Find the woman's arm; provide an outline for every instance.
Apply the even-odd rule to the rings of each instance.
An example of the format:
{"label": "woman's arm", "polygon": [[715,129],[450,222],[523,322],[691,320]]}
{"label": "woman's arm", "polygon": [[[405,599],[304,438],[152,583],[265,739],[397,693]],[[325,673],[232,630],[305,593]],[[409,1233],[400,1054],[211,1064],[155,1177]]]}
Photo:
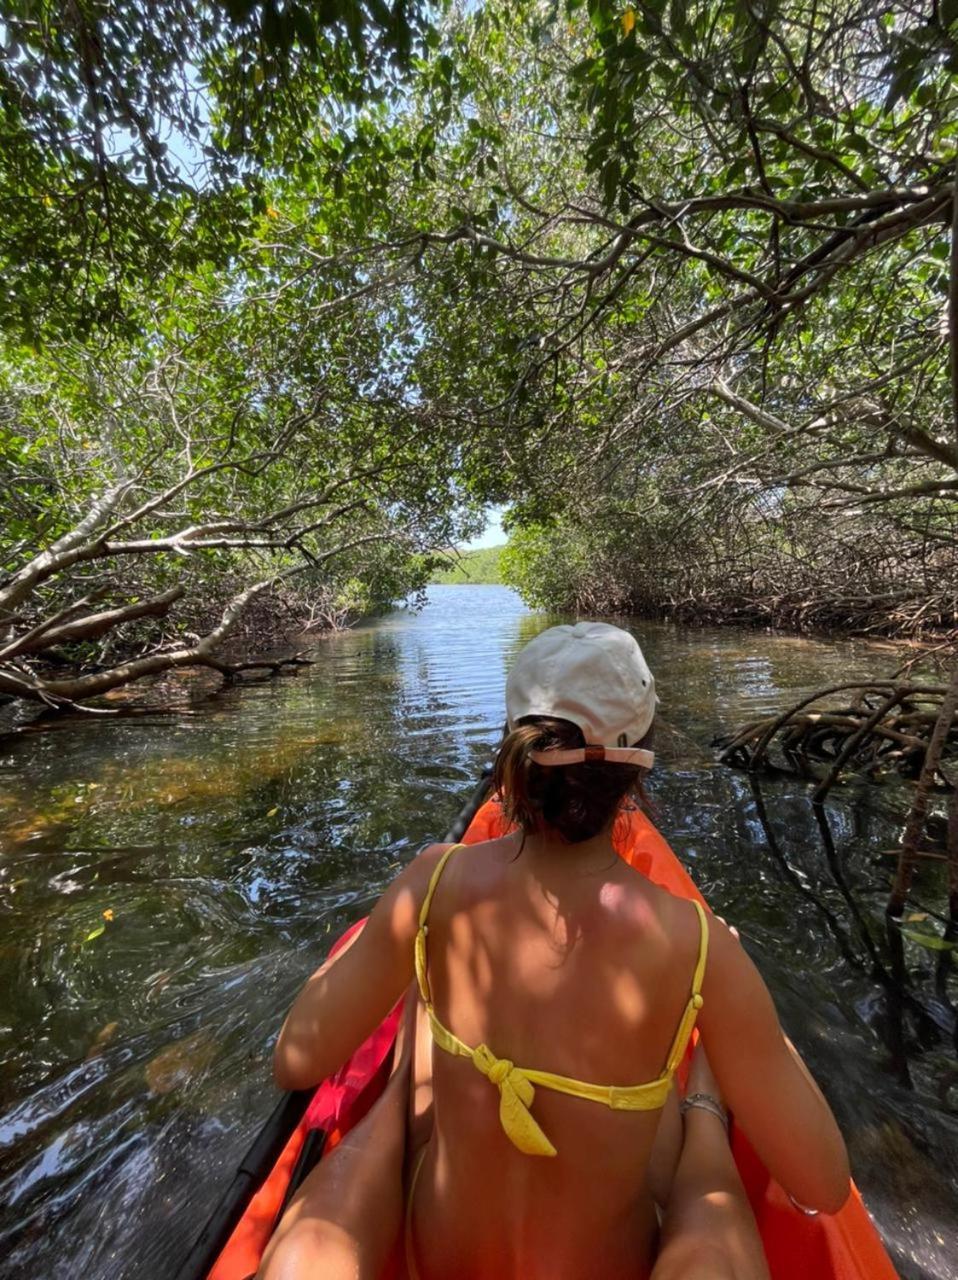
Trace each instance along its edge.
{"label": "woman's arm", "polygon": [[830,1108],[798,1054],[783,1034],[770,994],[751,960],[725,926],[712,918],[708,967],[702,991],[704,1003],[698,1020],[710,1063],[728,1105],[773,1177],[802,1205],[828,1213],[837,1212],[849,1195],[850,1177],[846,1147]]}
{"label": "woman's arm", "polygon": [[283,1025],[274,1054],[274,1079],[282,1089],[305,1089],[317,1084],[340,1067],[387,1015],[414,977],[414,946],[420,908],[433,870],[446,845],[435,845],[424,851],[395,879],[376,904],[362,930],[342,950],[325,962],[309,979],[295,1001]]}

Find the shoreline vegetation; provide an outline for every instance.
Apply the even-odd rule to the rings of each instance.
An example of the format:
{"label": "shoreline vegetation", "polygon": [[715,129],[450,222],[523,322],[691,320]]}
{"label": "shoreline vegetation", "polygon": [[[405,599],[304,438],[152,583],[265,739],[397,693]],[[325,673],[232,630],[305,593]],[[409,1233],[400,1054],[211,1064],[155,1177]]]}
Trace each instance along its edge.
{"label": "shoreline vegetation", "polygon": [[492,547],[450,552],[454,562],[442,566],[434,570],[429,580],[429,585],[504,585],[500,569],[500,558],[506,543]]}
{"label": "shoreline vegetation", "polygon": [[[346,625],[438,581],[505,582],[533,608],[586,615],[622,614],[929,643],[953,663],[958,625],[958,31],[953,5],[707,0],[695,5],[532,4],[489,0],[444,14],[418,1],[392,8],[344,0],[320,18],[308,7],[208,6],[208,25],[186,24],[173,0],[118,0],[109,25],[77,8],[54,27],[11,13],[7,127],[16,162],[0,172],[12,219],[0,250],[4,289],[0,339],[0,698],[73,711],[143,677],[194,666],[229,679],[276,639],[288,615],[311,632]],[[502,510],[509,544],[451,563],[434,549],[468,545],[491,507]],[[169,138],[196,153],[185,168]]]}
{"label": "shoreline vegetation", "polygon": [[932,648],[958,636],[958,579],[947,574],[930,578],[890,554],[887,547],[870,543],[825,553],[786,540],[784,521],[760,521],[742,531],[737,552],[687,530],[685,547],[668,541],[646,543],[625,521],[599,530],[571,522],[518,528],[501,555],[502,580],[517,590],[529,606],[556,612],[660,618],[689,625],[731,625],[803,634],[838,635],[928,644]]}

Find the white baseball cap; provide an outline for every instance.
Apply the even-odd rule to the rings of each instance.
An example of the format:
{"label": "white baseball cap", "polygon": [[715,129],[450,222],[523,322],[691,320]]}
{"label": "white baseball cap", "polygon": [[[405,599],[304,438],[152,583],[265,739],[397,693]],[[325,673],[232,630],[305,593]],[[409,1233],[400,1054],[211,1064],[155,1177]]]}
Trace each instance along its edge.
{"label": "white baseball cap", "polygon": [[541,633],[521,650],[505,682],[508,728],[512,730],[524,717],[543,716],[565,719],[580,727],[586,742],[585,748],[531,752],[531,759],[542,765],[558,765],[603,761],[652,767],[654,754],[630,745],[642,739],[653,722],[657,700],[653,677],[635,637],[620,628],[601,622],[580,622],[552,627]]}

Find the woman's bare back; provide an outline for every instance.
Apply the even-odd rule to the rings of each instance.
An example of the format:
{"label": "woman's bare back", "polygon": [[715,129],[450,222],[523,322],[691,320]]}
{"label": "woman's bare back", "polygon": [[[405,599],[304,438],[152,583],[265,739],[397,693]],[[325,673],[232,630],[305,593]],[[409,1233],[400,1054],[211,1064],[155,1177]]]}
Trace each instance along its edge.
{"label": "woman's bare back", "polygon": [[[657,888],[619,859],[607,837],[573,849],[528,839],[509,837],[470,848],[450,860],[429,911],[429,983],[438,1017],[467,1045],[486,1044],[499,1059],[597,1084],[631,1086],[660,1076],[689,995],[701,936],[695,908]],[[517,1150],[498,1123],[499,1092],[467,1059],[435,1050],[432,1059],[434,1099],[433,1129],[417,1180],[412,1215],[413,1250],[423,1280],[447,1276],[583,1277],[592,1274],[600,1239],[603,1277],[641,1275],[652,1263],[656,1218],[646,1186],[648,1165],[661,1111],[622,1111],[537,1088],[531,1111],[559,1153],[554,1157],[531,1157]]]}

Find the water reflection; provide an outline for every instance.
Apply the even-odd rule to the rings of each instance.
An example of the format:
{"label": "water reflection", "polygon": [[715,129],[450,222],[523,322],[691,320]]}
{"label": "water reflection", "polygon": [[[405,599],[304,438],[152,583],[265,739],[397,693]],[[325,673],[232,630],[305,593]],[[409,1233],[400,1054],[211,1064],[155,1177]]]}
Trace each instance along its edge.
{"label": "water reflection", "polygon": [[[515,651],[554,618],[530,614],[503,588],[436,587],[424,613],[397,612],[366,628],[317,643],[315,666],[297,676],[233,691],[189,714],[92,724],[81,720],[0,745],[0,913],[0,984],[7,993],[0,1036],[0,1243],[9,1277],[163,1275],[171,1271],[271,1102],[267,1057],[281,1011],[335,934],[362,911],[419,843],[442,832],[501,731],[504,674]],[[951,1277],[958,1254],[953,976],[949,954],[888,945],[883,914],[890,867],[879,854],[897,844],[905,791],[845,788],[820,828],[804,785],[788,777],[762,783],[714,765],[710,738],[835,678],[872,675],[895,662],[862,646],[642,623],[636,627],[656,674],[663,715],[655,793],[663,828],[718,910],[736,922],[772,986],[787,1026],[823,1080],[849,1137],[857,1177],[907,1276]],[[912,909],[933,910],[943,902],[943,867],[921,864]]]}

